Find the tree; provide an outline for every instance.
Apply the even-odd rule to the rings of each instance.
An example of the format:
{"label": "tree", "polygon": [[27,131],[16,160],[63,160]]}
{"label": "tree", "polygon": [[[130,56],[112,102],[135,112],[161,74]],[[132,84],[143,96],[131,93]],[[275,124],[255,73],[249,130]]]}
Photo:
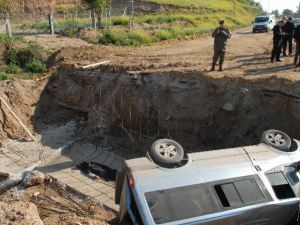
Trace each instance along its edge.
{"label": "tree", "polygon": [[97,14],[98,20],[98,25],[97,23],[98,28],[101,28],[102,24],[102,15],[105,10],[105,9],[107,5],[107,0],[86,0],[86,1]]}
{"label": "tree", "polygon": [[275,15],[275,17],[279,17],[279,11],[278,10],[274,10],[270,13],[273,14]]}
{"label": "tree", "polygon": [[294,14],[292,10],[288,9],[284,9],[282,15],[285,16],[289,17],[290,15],[292,17]]}

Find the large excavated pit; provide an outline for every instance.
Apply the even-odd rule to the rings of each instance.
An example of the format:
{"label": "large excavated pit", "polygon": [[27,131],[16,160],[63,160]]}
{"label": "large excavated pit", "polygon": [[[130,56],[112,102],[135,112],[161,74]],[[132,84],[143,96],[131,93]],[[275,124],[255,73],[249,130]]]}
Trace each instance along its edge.
{"label": "large excavated pit", "polygon": [[[37,105],[35,116],[36,120],[42,119],[48,121],[61,116],[60,110],[64,109],[69,112],[70,120],[74,116],[79,120],[80,134],[89,139],[100,139],[104,134],[117,138],[126,138],[129,144],[144,140],[148,144],[158,137],[170,137],[178,141],[189,151],[195,151],[255,144],[259,142],[261,133],[268,129],[277,129],[287,132],[292,138],[300,138],[300,83],[274,77],[254,79],[225,77],[221,78],[210,78],[196,71],[186,72],[142,73],[128,73],[106,69],[85,70],[81,69],[67,69],[63,68],[52,76]],[[140,145],[138,150],[145,151],[147,147]]]}

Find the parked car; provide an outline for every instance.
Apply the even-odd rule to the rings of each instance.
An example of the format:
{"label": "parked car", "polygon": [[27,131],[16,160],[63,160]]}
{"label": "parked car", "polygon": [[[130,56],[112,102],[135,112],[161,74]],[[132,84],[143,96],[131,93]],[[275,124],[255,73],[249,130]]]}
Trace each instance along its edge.
{"label": "parked car", "polygon": [[119,217],[120,221],[124,223],[129,220],[134,225],[142,224],[147,225],[162,224],[166,225],[189,224],[221,225],[225,224],[244,225],[286,225],[296,214],[299,209],[300,198],[300,143],[297,139],[292,141],[288,135],[280,131],[274,130],[269,130],[263,133],[261,143],[257,145],[187,154],[186,155],[180,144],[173,140],[161,139],[154,142],[146,157],[139,158],[125,161],[123,168],[117,173],[115,198],[116,204],[120,204]]}
{"label": "parked car", "polygon": [[253,33],[257,32],[258,31],[267,31],[273,30],[273,29],[276,24],[276,19],[275,15],[263,15],[265,16],[260,16],[256,17],[254,21],[253,22]]}
{"label": "parked car", "polygon": [[295,18],[292,20],[295,25],[295,29],[299,24],[300,26],[300,18]]}

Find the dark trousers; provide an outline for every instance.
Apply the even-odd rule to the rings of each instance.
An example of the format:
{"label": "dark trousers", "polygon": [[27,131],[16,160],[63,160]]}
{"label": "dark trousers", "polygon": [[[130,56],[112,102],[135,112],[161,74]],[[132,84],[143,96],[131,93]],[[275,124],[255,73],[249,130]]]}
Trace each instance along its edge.
{"label": "dark trousers", "polygon": [[294,64],[296,65],[299,57],[299,66],[300,64],[300,41],[297,41],[296,44],[296,51],[294,60]]}
{"label": "dark trousers", "polygon": [[280,58],[281,51],[282,47],[282,40],[273,40],[273,47],[271,59],[273,62],[276,56],[276,60],[279,60]]}
{"label": "dark trousers", "polygon": [[225,51],[219,50],[214,50],[213,62],[213,66],[215,66],[217,63],[219,59],[219,65],[222,66],[224,62],[225,56]]}
{"label": "dark trousers", "polygon": [[293,54],[292,53],[292,48],[293,40],[292,36],[286,36],[284,37],[283,38],[282,44],[283,48],[283,55],[286,55],[287,46],[288,47],[289,55]]}

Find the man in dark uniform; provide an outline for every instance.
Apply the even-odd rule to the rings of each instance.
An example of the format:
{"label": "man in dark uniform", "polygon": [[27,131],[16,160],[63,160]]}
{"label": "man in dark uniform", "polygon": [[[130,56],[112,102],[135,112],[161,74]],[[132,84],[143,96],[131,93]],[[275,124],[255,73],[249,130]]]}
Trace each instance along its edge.
{"label": "man in dark uniform", "polygon": [[293,54],[292,53],[293,36],[295,27],[294,23],[292,21],[292,17],[289,17],[287,22],[286,23],[283,28],[283,33],[284,31],[287,35],[283,37],[282,46],[283,44],[283,56],[284,56],[288,55],[286,54],[287,46],[288,46],[289,55]]}
{"label": "man in dark uniform", "polygon": [[282,46],[282,42],[283,36],[287,35],[282,31],[282,27],[285,25],[285,21],[283,19],[281,20],[280,20],[278,24],[274,26],[273,31],[273,48],[271,58],[271,62],[274,62],[275,56],[277,62],[281,62],[280,57]]}
{"label": "man in dark uniform", "polygon": [[215,69],[215,67],[219,59],[219,71],[223,71],[223,64],[225,56],[226,48],[227,44],[227,40],[231,37],[231,33],[229,29],[225,27],[224,22],[223,20],[219,22],[220,27],[216,28],[215,30],[212,35],[212,36],[214,39],[214,53],[212,67],[210,71],[214,71]]}
{"label": "man in dark uniform", "polygon": [[[300,25],[298,25],[295,30],[294,35],[295,40],[296,44],[296,51],[295,56],[294,63],[298,68],[300,65]],[[297,65],[297,63],[299,57],[299,61]]]}

